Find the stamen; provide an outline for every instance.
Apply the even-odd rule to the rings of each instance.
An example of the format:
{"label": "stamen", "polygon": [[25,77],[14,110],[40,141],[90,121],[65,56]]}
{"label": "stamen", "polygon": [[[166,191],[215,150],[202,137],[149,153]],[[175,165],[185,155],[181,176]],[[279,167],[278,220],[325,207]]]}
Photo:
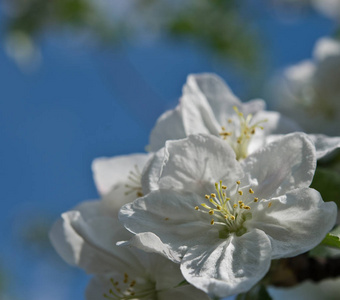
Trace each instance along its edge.
{"label": "stamen", "polygon": [[125,184],[125,187],[127,188],[127,192],[126,190],[125,195],[128,195],[134,192],[135,192],[137,197],[141,197],[143,196],[141,182],[141,172],[136,164],[134,167],[134,170],[130,171],[129,174],[128,179],[130,182],[129,184]]}
{"label": "stamen", "polygon": [[147,281],[143,284],[143,289],[135,290],[137,284],[136,280],[130,280],[127,273],[124,274],[123,284],[122,288],[118,288],[119,282],[110,277],[110,281],[113,287],[110,289],[108,294],[104,293],[103,296],[104,298],[112,300],[121,300],[138,299],[151,298],[153,299],[156,291],[154,283]]}
{"label": "stamen", "polygon": [[243,159],[248,156],[248,148],[250,141],[252,137],[256,132],[257,128],[263,129],[263,126],[259,125],[262,123],[267,122],[267,119],[261,120],[257,122],[253,123],[253,116],[254,115],[250,114],[245,117],[243,113],[239,111],[239,110],[235,105],[233,108],[235,112],[239,122],[234,122],[230,119],[227,120],[228,126],[222,126],[219,135],[230,144],[234,151],[235,151],[237,160]]}

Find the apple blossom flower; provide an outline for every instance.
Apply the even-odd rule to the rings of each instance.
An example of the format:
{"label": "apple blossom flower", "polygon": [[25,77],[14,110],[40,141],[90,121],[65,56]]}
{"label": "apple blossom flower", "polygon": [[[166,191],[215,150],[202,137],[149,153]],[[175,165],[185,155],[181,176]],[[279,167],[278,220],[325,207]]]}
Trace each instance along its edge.
{"label": "apple blossom flower", "polygon": [[[139,153],[138,154],[134,154],[111,157],[103,157],[97,158],[93,161],[92,166],[93,176],[98,192],[102,199],[101,209],[106,210],[111,214],[117,214],[122,205],[130,202],[143,195],[142,192],[141,177],[142,171],[147,161],[153,154],[149,154]],[[95,201],[92,206],[98,206]]]}
{"label": "apple blossom flower", "polygon": [[275,102],[276,109],[297,120],[306,132],[321,133],[335,136],[339,135],[340,117],[340,42],[330,38],[322,38],[317,41],[314,50],[313,59],[303,61],[284,70],[281,78],[276,79],[272,85],[273,89],[272,95]]}
{"label": "apple blossom flower", "polygon": [[219,76],[207,73],[205,74],[189,75],[186,83],[183,89],[183,95],[178,106],[173,110],[168,111],[161,115],[151,133],[149,149],[155,151],[163,147],[166,141],[184,138],[191,134],[203,133],[218,136],[225,140],[234,149],[237,159],[242,159],[252,152],[264,145],[266,137],[270,134],[281,134],[296,131],[299,127],[295,123],[275,112],[265,111],[265,102],[262,100],[253,100],[243,104],[232,92]]}
{"label": "apple blossom flower", "polygon": [[[198,299],[206,300],[210,299],[206,294],[190,285],[181,285],[184,279],[177,264],[157,254],[152,254],[130,247],[120,247],[115,244],[120,240],[130,238],[131,234],[118,222],[115,215],[101,214],[94,214],[91,206],[83,205],[74,210],[64,213],[51,229],[50,236],[53,245],[62,258],[70,264],[78,266],[94,276],[88,286],[86,293],[86,299],[90,300],[107,299],[115,300],[142,299],[172,300],[176,298],[193,300]],[[97,205],[102,205],[102,201],[98,201]]]}
{"label": "apple blossom flower", "polygon": [[309,186],[313,178],[316,165],[315,146],[304,133],[294,133],[285,136],[265,146],[240,162],[236,160],[235,154],[231,147],[221,139],[210,135],[192,135],[185,139],[166,142],[161,168],[159,161],[148,165],[146,173],[159,178],[154,179],[148,194],[121,208],[119,217],[127,229],[136,234],[131,240],[126,243],[146,251],[159,253],[180,264],[182,273],[187,281],[207,293],[222,297],[247,291],[265,275],[269,268],[271,259],[294,256],[309,250],[318,244],[335,223],[337,211],[335,203],[331,202],[324,203],[319,193]]}
{"label": "apple blossom flower", "polygon": [[[280,137],[280,135],[296,131],[301,131],[301,128],[294,122],[276,112],[264,110],[265,104],[263,100],[253,100],[243,104],[231,91],[221,78],[214,74],[197,74],[195,75],[189,75],[186,83],[183,89],[183,94],[178,105],[174,110],[170,110],[161,115],[151,133],[149,149],[155,151],[163,147],[167,140],[174,140],[184,138],[191,134],[203,133],[218,136],[227,142],[234,150],[238,160],[244,159],[249,155],[266,144]],[[323,135],[311,135],[311,139],[316,142],[315,145],[318,159],[340,147],[340,137],[330,137]],[[318,122],[314,122],[315,126],[319,126]],[[296,84],[300,81],[293,81],[292,83]],[[304,119],[300,117],[299,120]],[[304,118],[308,120],[311,118]]]}
{"label": "apple blossom flower", "polygon": [[330,18],[335,20],[340,21],[340,0],[311,0],[312,3],[315,8],[321,13]]}

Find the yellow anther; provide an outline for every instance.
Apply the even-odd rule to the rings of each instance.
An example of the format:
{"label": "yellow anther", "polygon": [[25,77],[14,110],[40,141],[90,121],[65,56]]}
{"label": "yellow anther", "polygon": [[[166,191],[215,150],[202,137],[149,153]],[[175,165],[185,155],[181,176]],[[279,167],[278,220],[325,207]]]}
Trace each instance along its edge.
{"label": "yellow anther", "polygon": [[243,191],[238,191],[239,195],[243,196],[241,195],[243,195]]}
{"label": "yellow anther", "polygon": [[227,197],[226,200],[227,201],[229,201],[231,199]]}
{"label": "yellow anther", "polygon": [[211,197],[214,198],[216,198],[216,194],[215,193],[211,193]]}
{"label": "yellow anther", "polygon": [[244,203],[241,203],[240,206],[241,209],[244,208],[245,204],[244,206]]}
{"label": "yellow anther", "polygon": [[251,134],[255,134],[255,129],[252,129],[251,132]]}
{"label": "yellow anther", "polygon": [[241,139],[239,139],[241,138],[237,139],[237,143],[240,144],[241,144]]}
{"label": "yellow anther", "polygon": [[223,216],[225,217],[223,218],[228,219],[228,216],[226,215]]}
{"label": "yellow anther", "polygon": [[268,208],[270,208],[272,204],[272,202],[269,202],[268,204]]}
{"label": "yellow anther", "polygon": [[212,225],[214,225],[214,219],[212,219],[210,223]]}
{"label": "yellow anther", "polygon": [[254,202],[258,202],[258,198],[256,196],[254,199]]}
{"label": "yellow anther", "polygon": [[205,195],[205,198],[208,199],[211,197],[209,195]]}
{"label": "yellow anther", "polygon": [[259,126],[260,129],[263,130],[264,130],[264,127],[263,126]]}
{"label": "yellow anther", "polygon": [[227,129],[223,126],[221,127],[222,131],[225,131]]}
{"label": "yellow anther", "polygon": [[231,220],[235,220],[235,216],[232,215],[230,218]]}
{"label": "yellow anther", "polygon": [[244,202],[241,200],[239,200],[238,203],[241,204]]}
{"label": "yellow anther", "polygon": [[237,182],[236,180],[236,184],[241,185],[239,184],[241,183],[239,179]]}
{"label": "yellow anther", "polygon": [[244,209],[250,210],[252,208],[249,206],[244,206]]}
{"label": "yellow anther", "polygon": [[239,206],[235,203],[233,206],[233,208],[237,208]]}
{"label": "yellow anther", "polygon": [[228,123],[232,123],[232,120],[230,119],[228,119]]}
{"label": "yellow anther", "polygon": [[251,187],[249,190],[249,193],[254,194],[254,192]]}
{"label": "yellow anther", "polygon": [[217,210],[221,210],[223,208],[219,205],[216,206]]}
{"label": "yellow anther", "polygon": [[199,207],[197,206],[195,206],[195,210],[199,210]]}
{"label": "yellow anther", "polygon": [[213,210],[209,210],[209,214],[212,215],[214,214],[214,211]]}
{"label": "yellow anther", "polygon": [[224,191],[222,194],[223,197],[226,197],[226,193]]}
{"label": "yellow anther", "polygon": [[224,190],[228,188],[224,185],[222,185],[222,189],[224,189]]}
{"label": "yellow anther", "polygon": [[216,190],[218,187],[218,183],[216,181],[215,186]]}

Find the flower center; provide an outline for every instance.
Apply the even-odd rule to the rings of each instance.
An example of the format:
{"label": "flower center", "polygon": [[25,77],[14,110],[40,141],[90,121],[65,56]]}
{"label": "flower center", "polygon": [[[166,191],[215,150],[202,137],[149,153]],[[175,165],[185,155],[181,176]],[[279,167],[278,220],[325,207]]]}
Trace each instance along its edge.
{"label": "flower center", "polygon": [[239,124],[237,124],[230,119],[228,121],[228,126],[231,130],[227,131],[226,127],[222,126],[221,128],[222,130],[219,134],[223,139],[227,141],[236,153],[236,159],[239,160],[246,158],[248,155],[248,147],[251,140],[255,133],[257,128],[263,130],[263,126],[259,125],[262,123],[267,122],[267,119],[262,120],[252,124],[251,123],[253,116],[250,114],[245,118],[243,114],[238,109],[235,105],[233,108],[235,111],[238,117]]}
{"label": "flower center", "polygon": [[[240,189],[241,180],[237,180],[234,188],[227,194],[227,187],[220,182],[215,184],[216,193],[212,193],[209,195],[205,195],[205,199],[209,201],[209,205],[205,203],[200,204],[205,209],[200,209],[200,207],[196,205],[195,209],[203,213],[207,213],[212,216],[210,223],[212,225],[218,224],[224,226],[220,233],[220,238],[227,238],[229,234],[235,232],[238,236],[243,235],[247,231],[243,224],[246,220],[250,220],[252,216],[251,211],[251,207],[260,200],[254,195],[255,193],[252,188],[247,188],[247,191]],[[271,206],[271,202],[268,205],[269,208]]]}
{"label": "flower center", "polygon": [[128,195],[135,192],[137,197],[142,197],[143,195],[142,191],[141,180],[142,175],[137,165],[135,165],[133,170],[129,172],[128,181],[129,179],[129,184],[125,184],[126,189],[125,195]]}
{"label": "flower center", "polygon": [[156,296],[155,284],[148,281],[146,282],[139,282],[130,279],[127,273],[125,273],[122,282],[116,281],[111,277],[110,280],[112,286],[110,290],[109,289],[109,294],[104,293],[103,296],[104,298],[112,300],[120,300],[139,299],[146,298],[150,299],[154,299]]}

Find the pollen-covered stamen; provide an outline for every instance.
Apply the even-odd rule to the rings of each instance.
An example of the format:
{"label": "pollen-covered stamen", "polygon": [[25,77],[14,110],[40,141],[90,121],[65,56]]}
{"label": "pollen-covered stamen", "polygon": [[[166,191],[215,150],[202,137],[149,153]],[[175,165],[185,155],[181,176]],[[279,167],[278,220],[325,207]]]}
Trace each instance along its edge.
{"label": "pollen-covered stamen", "polygon": [[141,182],[141,176],[142,178],[141,172],[136,164],[134,167],[134,170],[130,171],[129,174],[128,179],[130,182],[129,184],[125,184],[125,187],[127,188],[127,192],[126,190],[125,195],[128,195],[134,192],[135,192],[137,197],[141,197],[143,196]]}
{"label": "pollen-covered stamen", "polygon": [[138,285],[136,280],[131,280],[126,272],[124,278],[121,282],[117,281],[110,277],[111,287],[108,294],[104,292],[103,297],[112,300],[120,300],[141,299],[147,297],[151,297],[156,293],[155,289],[155,285],[147,282],[143,284],[143,286],[138,289]]}
{"label": "pollen-covered stamen", "polygon": [[252,124],[253,115],[249,114],[245,118],[242,112],[241,113],[235,105],[233,108],[237,115],[238,119],[236,122],[229,119],[228,122],[228,129],[224,126],[221,127],[221,131],[219,134],[222,138],[228,142],[234,150],[236,154],[236,157],[238,160],[246,158],[248,155],[248,147],[252,136],[256,133],[256,129],[263,129],[262,123],[267,122],[267,119],[261,120]]}
{"label": "pollen-covered stamen", "polygon": [[[256,190],[248,186],[243,188],[240,180],[237,180],[231,190],[229,191],[226,186],[222,184],[222,181],[215,183],[215,192],[209,195],[205,195],[205,199],[209,201],[209,204],[203,203],[200,205],[205,209],[201,209],[198,205],[194,209],[214,217],[210,219],[210,225],[223,225],[227,227],[227,230],[222,230],[222,237],[224,237],[230,233],[234,232],[239,235],[245,234],[246,229],[242,224],[251,217],[251,213],[252,205],[259,201],[258,197],[254,197]],[[268,209],[271,205],[271,204],[268,205]]]}

